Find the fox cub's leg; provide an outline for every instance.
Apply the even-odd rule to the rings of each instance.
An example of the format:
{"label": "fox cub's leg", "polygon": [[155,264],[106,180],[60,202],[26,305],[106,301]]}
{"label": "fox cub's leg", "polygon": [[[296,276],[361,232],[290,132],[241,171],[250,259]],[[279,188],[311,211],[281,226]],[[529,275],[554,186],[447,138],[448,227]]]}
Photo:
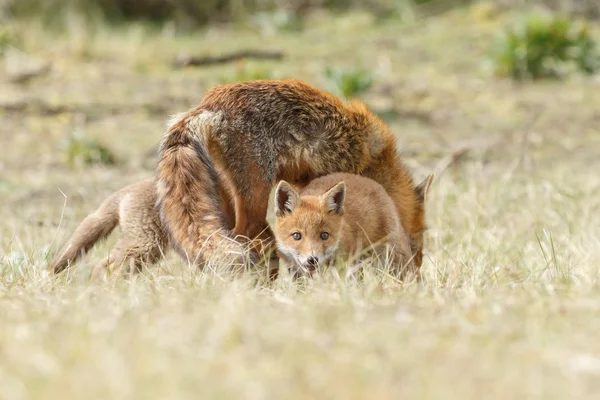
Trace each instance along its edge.
{"label": "fox cub's leg", "polygon": [[123,263],[125,258],[124,255],[127,247],[126,241],[121,237],[117,242],[111,251],[108,257],[107,257],[100,263],[93,268],[90,279],[93,281],[97,281],[102,280],[107,277],[107,272],[111,277],[116,269]]}
{"label": "fox cub's leg", "polygon": [[111,276],[117,276],[123,274],[137,273],[141,271],[143,267],[149,267],[156,263],[167,250],[160,247],[160,243],[156,242],[150,246],[142,240],[127,238],[121,238],[106,260],[93,269],[91,279],[95,280],[99,279],[107,273]]}
{"label": "fox cub's leg", "polygon": [[106,275],[107,274],[105,274],[109,267],[111,258],[110,256],[106,258],[102,261],[102,262],[94,266],[91,273],[90,280],[93,282],[98,282],[104,279]]}
{"label": "fox cub's leg", "polygon": [[155,264],[168,249],[168,236],[162,228],[159,215],[152,202],[149,200],[138,204],[129,204],[129,208],[122,207],[121,214],[121,225],[122,235],[111,252],[107,260],[93,271],[92,278],[98,277],[105,272],[118,275],[122,272],[131,273],[140,272],[143,267]]}
{"label": "fox cub's leg", "polygon": [[414,266],[413,257],[407,237],[403,232],[397,233],[391,234],[388,239],[388,246],[391,251],[390,272],[395,276],[402,279],[410,278],[410,275],[418,272],[418,269]]}

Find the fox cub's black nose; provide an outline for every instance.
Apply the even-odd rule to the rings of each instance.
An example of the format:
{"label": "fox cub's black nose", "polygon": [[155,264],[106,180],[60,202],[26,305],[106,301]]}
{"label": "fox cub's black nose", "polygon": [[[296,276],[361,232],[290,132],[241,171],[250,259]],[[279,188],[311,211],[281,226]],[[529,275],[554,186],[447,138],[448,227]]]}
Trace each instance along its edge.
{"label": "fox cub's black nose", "polygon": [[309,257],[307,261],[307,264],[312,267],[316,267],[318,263],[318,258],[314,257]]}

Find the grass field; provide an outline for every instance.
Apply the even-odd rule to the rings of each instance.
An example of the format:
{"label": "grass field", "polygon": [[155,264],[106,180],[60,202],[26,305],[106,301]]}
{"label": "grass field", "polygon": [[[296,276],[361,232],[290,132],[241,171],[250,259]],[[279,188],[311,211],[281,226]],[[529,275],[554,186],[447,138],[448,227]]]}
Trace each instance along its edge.
{"label": "grass field", "polygon": [[[0,89],[0,399],[242,398],[247,399],[547,398],[597,398],[600,393],[600,285],[597,272],[600,265],[600,76],[572,76],[565,80],[517,84],[494,76],[489,57],[499,31],[515,14],[482,15],[472,8],[414,22],[376,21],[365,13],[336,16],[313,14],[302,32],[270,32],[264,29],[216,27],[184,36],[139,25],[91,30],[74,20],[69,31],[51,35],[39,26],[15,22],[8,26],[20,51],[4,51]],[[71,273],[52,278],[45,273],[47,259],[81,219],[114,190],[153,174],[156,148],[169,115],[195,106],[209,86],[230,80],[267,76],[299,78],[328,89],[326,67],[362,67],[373,73],[374,85],[361,96],[397,133],[403,157],[418,181],[433,171],[437,175],[428,200],[428,231],[422,284],[401,284],[369,272],[361,283],[331,273],[300,287],[283,280],[270,287],[257,285],[252,275],[235,278],[189,268],[175,254],[136,278],[101,284],[88,282],[90,269],[107,255],[114,238],[96,247]],[[245,48],[283,50],[287,56],[281,61],[253,61],[193,69],[172,69],[171,62],[180,53],[216,55]],[[65,146],[73,132],[99,141],[116,155],[116,165],[68,164]],[[23,83],[11,83],[12,68],[50,62],[50,72]]]}

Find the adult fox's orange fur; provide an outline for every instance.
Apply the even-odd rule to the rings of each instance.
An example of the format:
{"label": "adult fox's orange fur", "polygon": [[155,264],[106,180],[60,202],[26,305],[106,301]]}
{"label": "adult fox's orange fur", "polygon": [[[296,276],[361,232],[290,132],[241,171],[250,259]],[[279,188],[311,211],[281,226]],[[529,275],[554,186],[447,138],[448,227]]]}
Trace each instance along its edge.
{"label": "adult fox's orange fur", "polygon": [[359,255],[366,249],[374,249],[377,253],[391,256],[385,258],[389,265],[389,271],[397,276],[405,276],[407,272],[415,272],[412,263],[412,256],[407,237],[401,226],[397,211],[393,202],[382,186],[368,178],[352,174],[342,173],[335,173],[313,180],[299,192],[284,180],[279,183],[275,192],[275,213],[276,217],[274,229],[277,249],[281,260],[293,275],[312,273],[318,266],[325,266],[338,259],[346,261],[349,257]]}
{"label": "adult fox's orange fur", "polygon": [[399,214],[403,229],[408,234],[416,266],[421,266],[424,228],[424,195],[430,179],[416,186],[396,151],[395,138],[384,123],[359,102],[343,103],[335,97],[297,80],[266,80],[236,83],[214,87],[207,92],[199,106],[173,119],[161,143],[157,171],[157,190],[162,220],[172,239],[172,243],[185,257],[200,261],[211,256],[244,251],[230,238],[238,236],[253,238],[263,233],[263,237],[271,238],[266,219],[269,195],[274,184],[282,179],[301,186],[314,178],[334,172],[345,172],[363,175],[381,184],[392,199]]}

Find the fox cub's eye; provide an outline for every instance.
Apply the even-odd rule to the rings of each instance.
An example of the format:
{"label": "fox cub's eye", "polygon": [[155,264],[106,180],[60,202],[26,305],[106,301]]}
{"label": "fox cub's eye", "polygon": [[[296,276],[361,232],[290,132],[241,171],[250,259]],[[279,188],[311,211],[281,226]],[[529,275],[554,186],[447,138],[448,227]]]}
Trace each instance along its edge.
{"label": "fox cub's eye", "polygon": [[323,240],[327,240],[329,237],[329,233],[327,232],[321,232],[320,237]]}
{"label": "fox cub's eye", "polygon": [[302,236],[299,232],[295,232],[292,234],[292,238],[297,241],[301,240]]}

